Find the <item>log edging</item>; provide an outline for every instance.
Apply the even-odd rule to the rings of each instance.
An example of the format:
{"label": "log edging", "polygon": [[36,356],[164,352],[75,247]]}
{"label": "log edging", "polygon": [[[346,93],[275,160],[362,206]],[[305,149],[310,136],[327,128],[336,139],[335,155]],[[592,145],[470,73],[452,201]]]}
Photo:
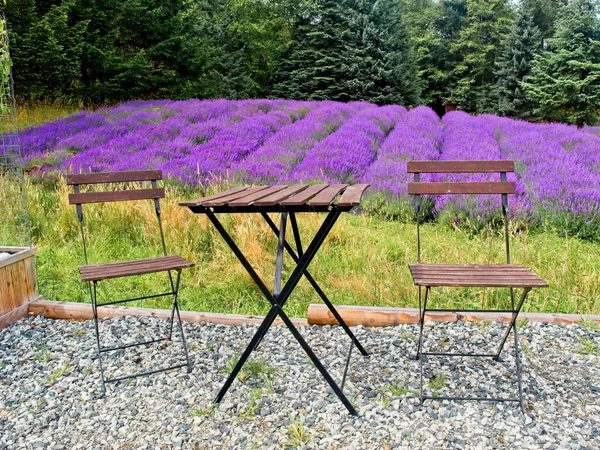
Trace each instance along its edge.
{"label": "log edging", "polygon": [[[359,325],[371,327],[392,326],[403,324],[417,324],[419,319],[419,310],[415,308],[395,308],[360,306],[347,306],[341,305],[335,307],[349,327]],[[448,312],[430,312],[425,315],[425,321],[442,322],[457,322],[457,320],[478,322],[485,321],[496,321],[507,322],[511,320],[511,313]],[[585,318],[600,324],[600,315],[595,315],[540,313],[520,313],[519,318],[534,322],[568,324],[581,322]],[[325,305],[317,304],[309,304],[307,319],[309,325],[338,325],[337,321]]]}

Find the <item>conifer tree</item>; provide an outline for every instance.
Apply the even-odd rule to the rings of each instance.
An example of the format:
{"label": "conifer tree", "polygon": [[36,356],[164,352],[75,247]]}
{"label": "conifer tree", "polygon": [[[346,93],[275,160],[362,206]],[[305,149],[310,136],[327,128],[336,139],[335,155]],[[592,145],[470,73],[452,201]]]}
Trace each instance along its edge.
{"label": "conifer tree", "polygon": [[498,105],[497,112],[502,115],[525,117],[531,114],[534,106],[532,102],[528,100],[521,86],[522,82],[530,75],[532,63],[534,56],[541,51],[542,39],[540,30],[534,25],[533,14],[527,2],[522,2],[519,8],[516,20],[503,44],[503,50],[498,59],[496,74],[496,88],[498,99]]}
{"label": "conifer tree", "polygon": [[555,34],[548,42],[548,50],[536,56],[533,61],[532,76],[523,84],[527,97],[538,104],[535,113],[544,119],[573,123],[581,126],[585,123],[591,124],[596,122],[600,114],[600,21],[598,17],[598,0],[571,0],[560,12],[555,28]]}
{"label": "conifer tree", "polygon": [[493,88],[495,83],[494,72],[494,66],[501,42],[512,22],[512,10],[507,0],[467,0],[467,24],[461,31],[458,40],[451,45],[451,51],[459,60],[452,74],[453,86],[450,100],[466,111],[481,112],[493,111],[495,107]]}

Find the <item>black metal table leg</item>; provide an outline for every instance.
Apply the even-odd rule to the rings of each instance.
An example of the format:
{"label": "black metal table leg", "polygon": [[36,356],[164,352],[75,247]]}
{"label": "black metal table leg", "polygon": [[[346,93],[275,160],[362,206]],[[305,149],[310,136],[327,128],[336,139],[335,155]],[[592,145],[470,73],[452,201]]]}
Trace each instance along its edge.
{"label": "black metal table leg", "polygon": [[[312,286],[324,303],[329,309],[345,332],[350,338],[355,346],[356,346],[363,356],[367,356],[371,354],[361,344],[324,292],[308,271],[307,269],[302,273]],[[284,242],[285,249],[295,262],[298,263],[302,254],[300,237],[294,213],[290,213],[290,219],[296,242],[299,254],[296,253],[287,241]],[[275,234],[279,234],[279,231],[272,219],[265,213],[261,213],[263,217]]]}
{"label": "black metal table leg", "polygon": [[332,210],[327,216],[307,250],[299,260],[296,267],[281,292],[276,292],[279,290],[282,265],[283,250],[285,241],[285,223],[286,217],[282,217],[282,224],[278,249],[278,258],[276,267],[275,286],[276,295],[272,294],[238,247],[211,210],[206,213],[209,219],[224,239],[265,297],[272,305],[270,310],[261,324],[240,358],[215,399],[215,403],[219,403],[224,396],[250,355],[260,342],[278,314],[287,327],[341,401],[351,414],[357,415],[357,412],[314,353],[282,308],[296,286],[305,270],[312,260],[340,214],[338,210]]}

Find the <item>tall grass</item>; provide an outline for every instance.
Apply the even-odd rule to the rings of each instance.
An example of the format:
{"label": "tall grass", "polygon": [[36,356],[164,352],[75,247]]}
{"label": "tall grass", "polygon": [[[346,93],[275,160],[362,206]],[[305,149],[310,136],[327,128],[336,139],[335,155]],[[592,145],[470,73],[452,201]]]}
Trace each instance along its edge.
{"label": "tall grass", "polygon": [[[412,284],[407,263],[416,261],[416,231],[414,225],[385,219],[378,216],[343,214],[309,268],[311,273],[335,304],[416,307],[416,289]],[[184,272],[181,296],[183,309],[202,311],[254,314],[265,314],[268,304],[220,236],[204,216],[192,214],[188,209],[178,206],[178,201],[200,195],[177,186],[167,185],[167,199],[161,203],[169,253],[180,255],[196,263],[195,268]],[[512,262],[525,264],[550,283],[550,288],[533,290],[524,309],[531,311],[600,314],[600,244],[559,236],[551,232],[530,232],[514,229],[512,233]],[[41,295],[52,300],[89,301],[86,286],[80,282],[77,267],[83,263],[82,246],[74,207],[68,204],[68,189],[63,179],[48,184],[28,184],[33,240],[38,247],[37,268]],[[149,201],[83,206],[90,248],[90,263],[146,257],[160,255],[160,242],[153,205]],[[427,224],[422,227],[423,260],[431,262],[480,263],[504,263],[503,236],[488,228],[476,234],[461,231],[442,224]],[[223,223],[268,286],[272,285],[276,237],[260,217],[249,215],[222,216]],[[487,307],[506,306],[510,296],[506,289],[433,289],[431,299],[431,307]],[[163,275],[150,275],[139,278],[101,282],[100,297],[113,299],[138,296],[145,292],[157,292],[167,286]],[[308,303],[320,301],[306,280],[302,280],[285,309],[293,316],[305,316]],[[305,247],[323,219],[322,215],[302,214],[298,217]],[[146,301],[143,306],[168,307],[168,299]],[[284,276],[289,276],[294,267],[291,258],[285,258]]]}

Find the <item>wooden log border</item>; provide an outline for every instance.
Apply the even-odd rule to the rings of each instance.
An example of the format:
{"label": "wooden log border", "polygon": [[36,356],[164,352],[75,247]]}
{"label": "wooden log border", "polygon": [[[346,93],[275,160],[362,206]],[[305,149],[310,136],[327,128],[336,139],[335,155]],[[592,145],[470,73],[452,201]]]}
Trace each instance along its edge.
{"label": "wooden log border", "polygon": [[[419,319],[419,310],[412,308],[394,308],[359,306],[336,306],[337,311],[349,326],[383,327],[404,324],[417,324]],[[425,315],[425,321],[442,322],[457,322],[457,320],[478,322],[485,321],[496,321],[507,322],[511,320],[511,313],[446,312],[430,312]],[[569,324],[581,322],[585,318],[600,324],[600,315],[559,314],[543,313],[520,313],[519,318],[535,322]],[[309,325],[338,325],[337,321],[325,305],[317,304],[309,304],[307,319]]]}
{"label": "wooden log border", "polygon": [[[349,326],[383,327],[418,323],[418,310],[407,308],[391,308],[360,306],[335,306]],[[41,316],[53,319],[74,320],[92,320],[91,304],[85,303],[49,301],[41,299],[28,304],[30,316]],[[258,325],[263,321],[263,316],[181,311],[182,321],[193,323],[211,323],[231,326],[252,325]],[[98,308],[100,319],[128,316],[155,317],[165,319],[170,318],[170,310],[120,306]],[[499,320],[505,322],[510,320],[510,314],[468,313],[432,313],[426,315],[426,321],[445,322],[455,322],[459,320],[470,321],[494,321]],[[551,314],[539,313],[521,313],[519,317],[534,322],[555,323],[568,324],[581,322],[582,318],[586,318],[600,324],[600,315]],[[292,318],[293,323],[297,326],[322,325],[337,325],[337,321],[333,317],[325,305],[311,304],[308,309],[308,319]],[[283,321],[276,319],[275,325],[283,325]]]}

